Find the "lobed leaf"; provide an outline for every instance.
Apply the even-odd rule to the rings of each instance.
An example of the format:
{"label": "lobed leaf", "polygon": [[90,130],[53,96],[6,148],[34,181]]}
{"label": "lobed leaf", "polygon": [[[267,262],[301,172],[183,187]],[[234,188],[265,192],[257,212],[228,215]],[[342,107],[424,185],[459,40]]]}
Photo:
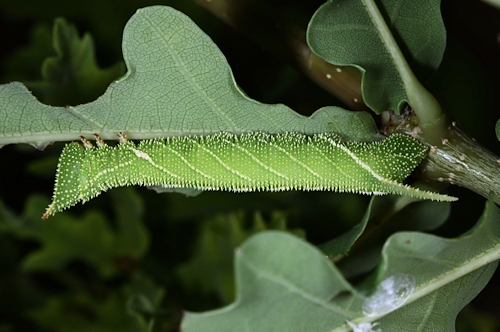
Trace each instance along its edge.
{"label": "lobed leaf", "polygon": [[[140,221],[142,213],[142,201],[129,187],[112,193],[116,215],[116,230],[112,229],[103,215],[94,211],[90,211],[83,216],[80,221],[68,214],[61,215],[48,222],[39,219],[39,211],[47,204],[47,200],[35,195],[28,201],[23,217],[10,217],[10,223],[2,225],[3,231],[12,233],[22,238],[31,239],[40,242],[40,248],[26,256],[22,263],[23,268],[32,271],[55,271],[61,269],[73,260],[81,260],[96,268],[102,275],[107,276],[115,275],[120,267],[120,262],[130,260],[137,260],[145,254],[149,246],[149,239],[147,231]],[[6,218],[5,213],[4,211],[0,217]]]}
{"label": "lobed leaf", "polygon": [[123,32],[123,55],[128,70],[125,76],[111,84],[103,95],[93,102],[79,106],[53,107],[39,103],[21,83],[16,82],[0,86],[0,145],[25,142],[40,146],[53,141],[76,140],[82,135],[90,136],[97,132],[103,139],[116,140],[118,132],[125,132],[130,139],[144,139],[176,135],[216,133],[221,132],[241,133],[259,131],[271,133],[296,132],[311,134],[328,132],[336,128],[343,128],[341,135],[368,140],[378,139],[375,123],[369,116],[343,115],[340,120],[336,116],[347,111],[334,107],[320,109],[310,117],[299,115],[284,105],[265,105],[247,97],[236,84],[230,68],[224,56],[208,36],[204,33],[185,15],[171,8],[162,6],[152,6],[137,11],[128,22]]}
{"label": "lobed leaf", "polygon": [[27,82],[27,87],[37,95],[46,104],[63,106],[71,104],[79,104],[93,100],[100,96],[111,82],[124,74],[124,64],[120,62],[110,68],[100,69],[96,62],[93,38],[87,33],[80,39],[76,27],[70,24],[63,18],[57,18],[54,23],[52,41],[56,55],[46,58],[42,66],[42,80]]}
{"label": "lobed leaf", "polygon": [[365,284],[363,289],[367,296],[354,289],[342,276],[335,266],[318,250],[305,242],[288,234],[274,231],[261,233],[247,240],[235,254],[235,267],[238,297],[234,303],[224,308],[203,313],[187,313],[182,324],[183,331],[219,331],[252,330],[266,331],[271,329],[293,331],[349,331],[354,326],[374,327],[375,322],[383,331],[420,330],[452,331],[457,314],[487,283],[496,269],[500,255],[500,211],[492,202],[488,202],[479,222],[471,231],[456,239],[446,239],[431,235],[414,232],[397,233],[388,240],[383,251],[383,259],[373,281]]}
{"label": "lobed leaf", "polygon": [[404,103],[409,101],[413,107],[412,99],[414,94],[422,92],[418,82],[414,76],[412,68],[420,79],[425,79],[436,70],[444,54],[446,34],[439,7],[440,0],[413,1],[407,0],[355,0],[329,0],[318,9],[310,21],[307,33],[308,44],[316,54],[332,64],[357,66],[363,73],[362,90],[365,103],[378,114],[386,110],[400,111]]}
{"label": "lobed leaf", "polygon": [[105,332],[140,331],[151,331],[155,318],[162,323],[173,323],[162,321],[165,315],[161,315],[160,304],[166,290],[158,286],[148,277],[138,273],[129,284],[118,289],[109,289],[99,297],[93,296],[89,291],[77,290],[53,296],[46,301],[42,306],[32,310],[28,315],[42,330],[59,331],[71,331],[82,332],[86,331]]}
{"label": "lobed leaf", "polygon": [[[371,210],[366,212],[365,218],[348,233],[352,236],[351,243],[352,248],[345,257],[341,256],[334,260],[346,278],[351,278],[359,276],[373,270],[381,261],[380,255],[384,243],[390,235],[402,231],[418,231],[422,232],[436,229],[448,220],[451,208],[451,204],[443,202],[425,201],[415,199],[408,196],[401,196],[390,195],[386,196],[373,196]],[[331,245],[338,243],[336,238],[328,246],[320,247],[326,254],[330,254]],[[334,252],[338,255],[345,255],[346,252]]]}
{"label": "lobed leaf", "polygon": [[52,32],[50,26],[44,23],[35,25],[31,30],[29,42],[27,45],[20,47],[7,56],[4,63],[4,74],[1,78],[3,82],[11,82],[16,80],[21,81],[32,81],[40,78],[40,66],[46,58],[53,55],[54,51],[52,43]]}
{"label": "lobed leaf", "polygon": [[[287,223],[286,218],[282,213],[276,212],[272,213],[270,222],[266,222],[260,213],[256,213],[253,218],[251,227],[245,227],[245,214],[240,212],[225,214],[220,214],[208,220],[203,220],[195,246],[195,250],[192,258],[178,267],[177,274],[186,288],[192,289],[198,289],[204,293],[215,293],[222,303],[228,303],[234,300],[233,253],[238,246],[253,234],[273,229],[287,231]],[[299,229],[288,231],[300,237],[305,238],[304,232]]]}

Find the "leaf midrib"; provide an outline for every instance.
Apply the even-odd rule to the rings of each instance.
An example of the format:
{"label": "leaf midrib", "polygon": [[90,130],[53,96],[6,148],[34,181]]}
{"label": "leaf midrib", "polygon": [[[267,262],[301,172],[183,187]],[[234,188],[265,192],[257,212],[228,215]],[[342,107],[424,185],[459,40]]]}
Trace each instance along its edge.
{"label": "leaf midrib", "polygon": [[259,266],[255,265],[247,255],[245,258],[245,255],[241,249],[236,254],[240,256],[239,261],[244,264],[258,277],[266,279],[289,290],[293,293],[296,294],[304,299],[316,304],[326,309],[334,312],[339,315],[349,318],[353,318],[358,316],[358,314],[354,312],[345,310],[339,306],[335,306],[333,302],[328,302],[322,299],[315,296],[309,294],[303,289],[291,282],[284,278],[276,276],[272,273],[268,271],[264,270]]}
{"label": "leaf midrib", "polygon": [[147,15],[143,15],[144,18],[156,32],[163,42],[165,46],[170,52],[176,63],[186,80],[190,82],[192,87],[194,88],[196,92],[210,107],[210,109],[216,112],[220,118],[224,120],[227,125],[231,127],[231,132],[237,132],[241,131],[230,119],[225,112],[221,109],[219,105],[207,95],[193,79],[193,78],[188,72],[182,60],[178,55],[172,48],[169,43],[158,29],[153,23]]}

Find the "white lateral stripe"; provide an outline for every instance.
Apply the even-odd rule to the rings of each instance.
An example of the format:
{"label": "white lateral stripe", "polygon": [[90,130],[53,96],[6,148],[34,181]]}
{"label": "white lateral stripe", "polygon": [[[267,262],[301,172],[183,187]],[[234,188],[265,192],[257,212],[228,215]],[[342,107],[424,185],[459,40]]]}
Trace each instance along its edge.
{"label": "white lateral stripe", "polygon": [[244,179],[249,182],[253,182],[253,180],[245,175],[227,165],[226,163],[214,153],[205,147],[195,140],[193,140],[198,146],[207,152],[213,157],[225,168],[232,173]]}
{"label": "white lateral stripe", "polygon": [[287,151],[281,147],[271,142],[269,142],[269,145],[273,146],[279,150],[283,152],[292,160],[297,163],[312,174],[322,180],[324,180],[324,178],[322,177],[314,171],[308,166],[293,156]]}
{"label": "white lateral stripe", "polygon": [[108,173],[116,171],[117,169],[131,165],[132,162],[130,161],[126,161],[128,162],[121,163],[116,166],[109,168],[107,168],[97,173],[93,179],[91,180],[95,181],[104,175]]}
{"label": "white lateral stripe", "polygon": [[372,170],[370,166],[366,164],[362,161],[351,151],[346,147],[343,145],[331,140],[332,139],[326,138],[327,141],[332,145],[341,149],[345,152],[359,165],[366,170],[374,177],[378,180],[384,182],[394,182],[389,179],[387,179],[381,176]]}
{"label": "white lateral stripe", "polygon": [[161,171],[166,173],[173,177],[180,179],[180,177],[161,166],[156,164],[147,153],[140,151],[134,148],[131,148],[132,151],[140,158],[144,159],[149,162],[152,166],[160,170]]}
{"label": "white lateral stripe", "polygon": [[178,156],[187,166],[197,173],[215,182],[216,180],[212,177],[202,172],[195,167],[185,158],[177,151],[176,151],[166,144],[167,148],[172,152]]}
{"label": "white lateral stripe", "polygon": [[[346,147],[342,145],[335,142],[331,141],[331,139],[326,139],[329,143],[340,148],[344,151],[359,165],[369,172],[373,176],[378,180],[384,183],[391,185],[392,187],[401,189],[409,195],[418,198],[441,196],[443,195],[433,193],[429,193],[409,186],[381,176],[372,170],[368,165],[363,162],[351,151]],[[379,194],[379,192],[373,192],[373,194]],[[386,192],[382,194],[387,194]]]}
{"label": "white lateral stripe", "polygon": [[289,178],[263,163],[260,160],[247,150],[237,145],[233,142],[230,141],[225,138],[223,138],[223,139],[234,147],[238,148],[249,156],[262,167],[278,176],[283,178],[288,181],[289,181]]}
{"label": "white lateral stripe", "polygon": [[321,155],[330,163],[337,168],[337,169],[344,177],[352,179],[356,179],[353,176],[342,171],[342,169],[333,161],[324,154],[322,150],[317,147],[313,145],[312,145],[318,152],[319,150],[320,155]]}

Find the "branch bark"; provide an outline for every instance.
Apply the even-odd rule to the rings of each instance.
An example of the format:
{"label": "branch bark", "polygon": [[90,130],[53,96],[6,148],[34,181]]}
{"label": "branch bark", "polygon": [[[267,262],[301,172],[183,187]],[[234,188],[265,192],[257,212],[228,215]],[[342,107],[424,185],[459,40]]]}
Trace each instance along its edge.
{"label": "branch bark", "polygon": [[441,144],[437,145],[431,146],[427,157],[420,166],[420,170],[422,178],[428,181],[437,181],[443,183],[447,183],[467,188],[488,199],[492,193],[496,204],[500,204],[500,158],[484,148],[458,128],[453,121],[449,129],[447,137],[442,139]]}
{"label": "branch bark", "polygon": [[[362,101],[361,86],[361,74],[356,68],[331,65],[312,53],[306,43],[305,30],[286,18],[275,9],[258,0],[194,0],[201,6],[207,9],[226,23],[249,37],[267,50],[279,57],[293,63],[307,76],[321,87],[341,100],[352,110],[369,110]],[[469,189],[487,198],[493,193],[495,202],[500,205],[500,159],[482,147],[452,124],[446,131],[446,124],[422,134],[421,128],[411,125],[407,127],[398,126],[397,131],[405,133],[420,140],[430,148],[428,156],[420,166],[420,177],[424,181],[458,185]],[[450,120],[440,119],[444,124]]]}

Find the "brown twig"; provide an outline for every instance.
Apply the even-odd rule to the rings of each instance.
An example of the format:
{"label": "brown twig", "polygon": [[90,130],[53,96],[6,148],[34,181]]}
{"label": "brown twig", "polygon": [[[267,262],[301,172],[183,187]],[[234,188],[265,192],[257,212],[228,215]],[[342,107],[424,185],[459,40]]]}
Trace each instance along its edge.
{"label": "brown twig", "polygon": [[456,185],[467,188],[487,198],[492,194],[495,202],[500,205],[500,158],[496,156],[484,148],[458,128],[453,121],[448,131],[447,137],[442,139],[441,144],[435,146],[431,146],[427,157],[420,166],[421,177],[428,181],[436,181]]}
{"label": "brown twig", "polygon": [[[208,10],[225,22],[257,42],[263,47],[277,56],[292,62],[306,75],[324,89],[334,95],[341,100],[353,110],[368,110],[362,100],[361,87],[361,74],[355,67],[342,67],[329,64],[312,53],[306,43],[305,30],[283,16],[280,12],[258,0],[194,0],[200,5]],[[495,193],[495,202],[500,205],[500,159],[483,148],[460,131],[455,126],[451,126],[447,132],[445,124],[435,130],[427,131],[425,136],[414,130],[419,128],[412,125],[408,128],[403,128],[397,131],[406,133],[416,138],[430,146],[430,153],[420,167],[422,180],[446,183],[458,185],[469,189],[485,197],[489,197],[490,192]],[[440,118],[441,123],[449,122]]]}
{"label": "brown twig", "polygon": [[305,30],[279,13],[276,9],[271,7],[260,1],[250,0],[194,0],[201,6],[207,9],[224,22],[246,35],[270,52],[281,58],[293,63],[307,76],[324,89],[342,101],[352,110],[368,110],[362,99],[361,88],[361,73],[355,67],[343,67],[330,64],[315,55],[306,44]]}

